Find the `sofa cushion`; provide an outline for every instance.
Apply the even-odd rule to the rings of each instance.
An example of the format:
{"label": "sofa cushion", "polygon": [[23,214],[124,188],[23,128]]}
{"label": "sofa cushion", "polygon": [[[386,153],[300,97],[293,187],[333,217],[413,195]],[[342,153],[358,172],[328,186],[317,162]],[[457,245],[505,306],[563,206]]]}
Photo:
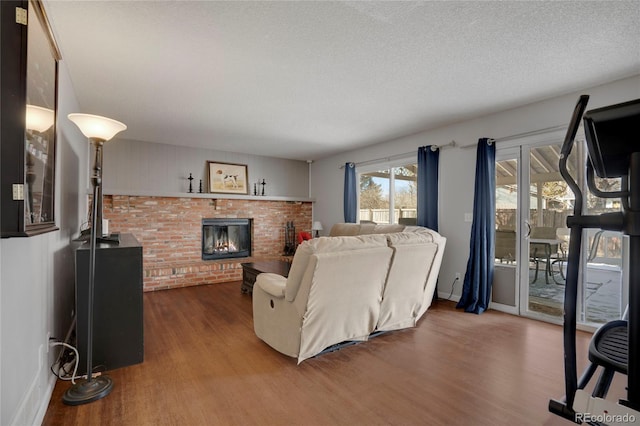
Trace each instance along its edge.
{"label": "sofa cushion", "polygon": [[376,233],[375,229],[377,225],[372,223],[365,223],[359,225],[359,234],[357,235],[365,235],[372,234]]}
{"label": "sofa cushion", "polygon": [[285,300],[292,301],[296,298],[300,284],[307,269],[311,255],[318,253],[329,253],[352,250],[359,250],[387,246],[387,241],[385,235],[374,235],[347,236],[335,237],[321,237],[306,241],[299,245],[297,249],[289,272],[285,294]]}
{"label": "sofa cushion", "polygon": [[431,234],[436,231],[434,231],[429,228],[428,228],[421,226],[413,225],[409,225],[411,226],[405,226],[403,232],[408,232],[429,233]]}
{"label": "sofa cushion", "polygon": [[393,224],[379,224],[374,226],[374,228],[373,233],[380,234],[384,234],[401,232],[405,229],[405,225]]}
{"label": "sofa cushion", "polygon": [[338,223],[333,225],[330,232],[330,236],[351,236],[358,235],[381,234],[401,232],[405,229],[405,225],[391,224],[383,224],[363,223],[359,224],[351,223]]}
{"label": "sofa cushion", "polygon": [[387,242],[385,236],[376,234],[371,235],[346,236],[332,237],[322,237],[313,240],[312,244],[314,247],[316,253],[337,252],[341,251],[365,249],[386,246]]}
{"label": "sofa cushion", "polygon": [[[385,238],[375,238],[376,247],[353,250],[327,251],[314,254],[309,266],[311,277],[305,276],[305,282],[300,288],[297,299],[306,300],[305,308],[301,313],[303,320],[301,331],[301,343],[298,362],[316,354],[328,347],[346,340],[366,340],[374,330],[379,316],[381,299],[393,250],[387,246]],[[337,237],[348,239],[361,237]],[[372,243],[368,241],[360,245]]]}
{"label": "sofa cushion", "polygon": [[432,233],[427,232],[401,232],[397,233],[391,233],[386,235],[389,245],[393,247],[403,245],[412,245],[419,244],[430,243],[434,241]]}
{"label": "sofa cushion", "polygon": [[438,245],[430,241],[430,235],[410,234],[396,240],[390,245],[394,251],[393,261],[388,275],[383,297],[377,329],[385,331],[415,326],[420,311],[424,302],[424,294],[434,258],[438,250]]}
{"label": "sofa cushion", "polygon": [[337,223],[332,226],[330,232],[330,236],[341,236],[360,235],[360,229],[361,225],[353,223]]}

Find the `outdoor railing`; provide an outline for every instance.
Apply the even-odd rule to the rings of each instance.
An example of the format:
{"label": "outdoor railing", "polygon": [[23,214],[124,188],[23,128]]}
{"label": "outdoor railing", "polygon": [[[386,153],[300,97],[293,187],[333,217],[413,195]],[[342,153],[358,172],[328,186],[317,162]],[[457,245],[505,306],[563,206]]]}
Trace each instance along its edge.
{"label": "outdoor railing", "polygon": [[[381,224],[390,222],[390,213],[389,209],[360,209],[359,213],[359,217],[360,221],[372,221]],[[394,216],[395,218],[394,223],[398,223],[398,219],[403,218],[413,218],[417,217],[417,208],[400,208],[394,210]]]}

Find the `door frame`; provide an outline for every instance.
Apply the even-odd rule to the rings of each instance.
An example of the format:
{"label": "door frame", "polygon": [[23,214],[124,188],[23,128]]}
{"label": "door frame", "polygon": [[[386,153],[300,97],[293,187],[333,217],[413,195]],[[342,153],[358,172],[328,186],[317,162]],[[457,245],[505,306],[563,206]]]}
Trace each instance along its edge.
{"label": "door frame", "polygon": [[494,263],[494,278],[496,275],[496,269],[503,269],[510,272],[513,270],[514,276],[514,306],[493,301],[493,296],[492,294],[491,308],[514,315],[520,315],[519,307],[520,303],[520,277],[521,273],[520,262],[520,248],[521,222],[520,217],[521,213],[520,204],[521,176],[521,146],[516,146],[512,147],[496,146],[496,162],[511,159],[515,159],[517,163],[517,168],[516,183],[518,188],[515,224],[516,242],[515,250],[516,266],[502,265]]}
{"label": "door frame", "polygon": [[[499,140],[496,149],[496,161],[515,157],[518,161],[518,199],[516,235],[517,241],[516,247],[518,266],[515,276],[516,307],[491,302],[491,308],[525,317],[561,325],[564,321],[562,316],[557,317],[528,310],[529,245],[527,239],[522,237],[529,214],[523,214],[530,210],[530,197],[524,188],[528,188],[530,177],[530,149],[551,144],[562,144],[565,138],[566,128],[555,128],[548,131],[534,132],[521,137],[516,137],[506,140]],[[585,322],[584,287],[578,285],[577,306],[577,329],[592,332],[596,330],[598,326]],[[623,237],[623,245],[621,295],[621,300],[624,311],[629,283],[628,272],[628,239]],[[581,251],[578,281],[582,282],[586,267],[586,252],[584,246]],[[586,187],[584,169],[581,174],[574,177],[585,193]],[[585,140],[584,131],[580,126],[575,138],[576,142]],[[587,230],[583,230],[583,246],[587,243]],[[587,197],[585,196],[583,209],[586,209]],[[583,158],[578,161],[584,163],[587,158]],[[581,154],[586,156],[586,151]],[[526,276],[526,281],[521,278]]]}
{"label": "door frame", "polygon": [[530,198],[528,189],[530,180],[530,150],[536,147],[555,144],[560,144],[564,141],[566,130],[555,128],[549,131],[536,133],[501,141],[496,146],[496,161],[515,157],[518,163],[518,204],[516,214],[516,250],[517,264],[514,283],[516,296],[515,307],[492,302],[491,307],[498,310],[529,318],[562,325],[563,318],[531,311],[528,308],[529,284],[528,280],[529,274],[529,248],[528,237],[524,231],[527,227],[528,215],[523,213],[530,211]]}

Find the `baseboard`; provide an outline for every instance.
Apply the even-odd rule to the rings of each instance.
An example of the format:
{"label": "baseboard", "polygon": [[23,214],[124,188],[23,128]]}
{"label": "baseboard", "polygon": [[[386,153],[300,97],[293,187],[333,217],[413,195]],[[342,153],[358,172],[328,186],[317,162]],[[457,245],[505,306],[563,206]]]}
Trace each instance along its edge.
{"label": "baseboard", "polygon": [[33,422],[33,425],[40,425],[42,424],[51,399],[56,382],[56,377],[50,374],[47,386],[43,392],[39,407]]}
{"label": "baseboard", "polygon": [[[488,309],[492,309],[514,315],[519,315],[518,310],[516,307],[501,304],[491,301]],[[460,296],[455,294],[451,295],[448,293],[443,292],[439,292],[438,297],[440,301],[446,301],[444,300],[455,302],[459,302]]]}
{"label": "baseboard", "polygon": [[438,300],[444,301],[444,300],[456,302],[456,303],[460,300],[460,296],[455,294],[451,294],[446,292],[438,292],[437,297],[438,295]]}
{"label": "baseboard", "polygon": [[[30,407],[35,407],[40,405],[39,402],[41,399],[39,382],[42,372],[38,371],[32,381],[19,405],[13,418],[10,422],[10,425],[21,426],[31,424],[42,424],[40,423],[36,423],[36,419],[34,418],[38,416],[33,414],[33,410],[30,410]],[[31,423],[31,418],[35,419]]]}

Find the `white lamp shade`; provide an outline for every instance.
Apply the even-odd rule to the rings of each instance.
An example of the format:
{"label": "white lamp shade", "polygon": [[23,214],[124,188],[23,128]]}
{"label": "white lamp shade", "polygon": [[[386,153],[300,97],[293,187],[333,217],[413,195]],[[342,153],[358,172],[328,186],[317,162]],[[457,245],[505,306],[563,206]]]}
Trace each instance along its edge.
{"label": "white lamp shade", "polygon": [[323,227],[321,222],[320,221],[316,221],[313,223],[312,230],[317,231],[323,230]]}
{"label": "white lamp shade", "polygon": [[54,123],[54,111],[50,109],[42,107],[31,105],[26,105],[26,128],[33,131],[43,132],[49,129]]}
{"label": "white lamp shade", "polygon": [[78,113],[73,113],[68,115],[69,119],[76,124],[81,131],[87,138],[100,139],[106,141],[110,140],[118,133],[127,129],[126,125],[118,121],[104,117],[95,115]]}

